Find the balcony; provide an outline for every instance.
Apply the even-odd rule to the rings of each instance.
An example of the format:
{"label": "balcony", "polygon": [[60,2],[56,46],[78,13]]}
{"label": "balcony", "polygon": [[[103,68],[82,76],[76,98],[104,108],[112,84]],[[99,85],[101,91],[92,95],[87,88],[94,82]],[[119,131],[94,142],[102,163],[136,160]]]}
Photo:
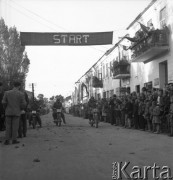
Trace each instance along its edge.
{"label": "balcony", "polygon": [[92,87],[97,88],[103,88],[103,84],[102,80],[101,80],[95,76],[93,76],[92,79]]}
{"label": "balcony", "polygon": [[150,31],[148,35],[147,36],[142,38],[137,42],[133,43],[133,44],[130,48],[132,51],[133,52],[132,57],[132,62],[141,62],[146,63],[151,61],[162,56],[168,52],[169,50],[169,33],[167,28],[164,28],[166,29]]}
{"label": "balcony", "polygon": [[130,65],[128,61],[126,60],[121,60],[118,62],[119,61],[114,61],[112,70],[113,74],[113,79],[119,79],[130,78]]}

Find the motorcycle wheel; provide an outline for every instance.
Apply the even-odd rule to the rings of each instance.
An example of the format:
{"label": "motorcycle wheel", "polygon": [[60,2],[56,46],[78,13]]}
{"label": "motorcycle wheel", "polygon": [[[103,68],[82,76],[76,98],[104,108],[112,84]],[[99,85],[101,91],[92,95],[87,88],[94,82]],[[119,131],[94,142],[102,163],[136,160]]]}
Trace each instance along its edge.
{"label": "motorcycle wheel", "polygon": [[34,117],[33,119],[33,123],[32,121],[33,129],[37,128],[36,127],[36,121]]}
{"label": "motorcycle wheel", "polygon": [[95,127],[98,128],[98,116],[96,114],[95,119]]}
{"label": "motorcycle wheel", "polygon": [[94,123],[94,121],[92,119],[90,123],[91,127],[93,127]]}

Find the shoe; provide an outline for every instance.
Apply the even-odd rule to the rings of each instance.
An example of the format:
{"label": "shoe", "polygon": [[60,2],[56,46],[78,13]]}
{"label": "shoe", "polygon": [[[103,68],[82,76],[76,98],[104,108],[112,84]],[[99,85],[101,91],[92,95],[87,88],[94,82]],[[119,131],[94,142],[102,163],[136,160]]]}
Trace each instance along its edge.
{"label": "shoe", "polygon": [[12,144],[16,144],[21,143],[19,141],[15,140],[14,141],[13,139]]}
{"label": "shoe", "polygon": [[4,145],[9,145],[10,144],[9,140],[6,140],[4,143]]}
{"label": "shoe", "polygon": [[22,135],[18,136],[16,137],[18,138],[22,138]]}
{"label": "shoe", "polygon": [[26,134],[24,134],[23,137],[26,137]]}

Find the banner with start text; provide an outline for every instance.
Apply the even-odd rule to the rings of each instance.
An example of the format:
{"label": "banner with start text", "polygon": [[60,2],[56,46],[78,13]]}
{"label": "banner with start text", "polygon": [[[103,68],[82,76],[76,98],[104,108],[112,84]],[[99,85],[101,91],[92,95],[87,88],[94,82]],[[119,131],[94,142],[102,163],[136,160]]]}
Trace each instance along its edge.
{"label": "banner with start text", "polygon": [[112,30],[111,32],[101,32],[83,33],[51,33],[45,32],[47,33],[33,32],[20,32],[21,42],[22,45],[25,46],[43,45],[50,46],[48,45],[54,46],[58,46],[56,45],[63,46],[78,46],[97,45],[101,45],[112,44],[113,34]]}

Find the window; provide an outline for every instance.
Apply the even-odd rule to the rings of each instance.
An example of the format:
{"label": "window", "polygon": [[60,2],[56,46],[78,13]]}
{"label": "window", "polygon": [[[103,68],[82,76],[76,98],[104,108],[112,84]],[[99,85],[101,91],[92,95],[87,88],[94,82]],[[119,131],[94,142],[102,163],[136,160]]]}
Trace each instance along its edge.
{"label": "window", "polygon": [[112,77],[112,70],[111,72],[112,66],[112,62],[110,62],[110,77]]}
{"label": "window", "polygon": [[106,98],[106,92],[103,92],[103,98]]}
{"label": "window", "polygon": [[97,67],[96,74],[97,78],[99,78],[99,69]]}
{"label": "window", "polygon": [[101,96],[99,92],[97,95],[97,99],[100,100],[101,98]]}
{"label": "window", "polygon": [[140,93],[140,85],[136,85],[136,92],[139,93]]}
{"label": "window", "polygon": [[166,15],[167,17],[166,11],[166,7],[164,7],[164,8],[160,10],[160,27],[163,28],[166,24]]}
{"label": "window", "polygon": [[102,76],[103,72],[102,74],[102,68],[100,68],[99,74],[99,78],[101,81],[103,77]]}
{"label": "window", "polygon": [[106,77],[108,77],[108,63],[106,63]]}
{"label": "window", "polygon": [[112,97],[114,93],[114,90],[110,90],[110,97]]}
{"label": "window", "polygon": [[106,94],[107,94],[106,97],[109,98],[109,91],[107,91]]}
{"label": "window", "polygon": [[103,78],[105,78],[105,65],[103,65]]}

